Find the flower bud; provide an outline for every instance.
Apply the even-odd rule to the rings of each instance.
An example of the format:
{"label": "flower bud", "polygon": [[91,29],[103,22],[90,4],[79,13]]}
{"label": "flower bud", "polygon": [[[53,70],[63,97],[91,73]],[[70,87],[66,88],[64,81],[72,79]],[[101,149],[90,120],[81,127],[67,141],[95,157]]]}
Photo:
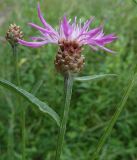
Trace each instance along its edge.
{"label": "flower bud", "polygon": [[18,39],[22,39],[23,37],[23,32],[21,30],[20,26],[17,26],[16,24],[12,24],[10,25],[5,37],[7,41],[11,44],[12,47],[16,46],[18,43]]}

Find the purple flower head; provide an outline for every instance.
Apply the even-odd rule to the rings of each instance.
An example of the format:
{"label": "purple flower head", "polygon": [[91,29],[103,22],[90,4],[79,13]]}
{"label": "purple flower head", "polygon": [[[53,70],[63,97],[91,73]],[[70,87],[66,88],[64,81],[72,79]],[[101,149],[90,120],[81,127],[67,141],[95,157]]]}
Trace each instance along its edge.
{"label": "purple flower head", "polygon": [[112,42],[118,38],[113,34],[105,35],[104,34],[102,25],[96,28],[90,29],[90,24],[93,22],[94,18],[92,17],[84,23],[82,23],[81,18],[78,22],[77,17],[75,17],[73,23],[71,20],[67,20],[66,16],[64,16],[62,20],[60,22],[58,29],[54,29],[51,25],[49,25],[43,17],[41,12],[39,2],[38,5],[38,14],[39,18],[41,21],[43,26],[42,27],[37,25],[33,23],[29,23],[30,26],[34,28],[40,32],[40,36],[36,37],[31,37],[32,42],[28,42],[21,39],[18,39],[18,43],[22,44],[22,45],[34,48],[42,46],[51,43],[56,44],[59,46],[57,54],[54,63],[56,68],[61,74],[65,75],[69,73],[79,73],[82,69],[85,63],[85,59],[83,55],[81,54],[83,49],[83,46],[87,45],[91,47],[94,50],[102,49],[112,53],[114,52],[106,47],[105,45]]}
{"label": "purple flower head", "polygon": [[59,29],[55,29],[50,25],[49,25],[43,17],[41,12],[39,2],[38,5],[38,15],[43,25],[43,27],[41,27],[35,24],[31,23],[29,23],[30,26],[40,31],[40,36],[38,37],[32,37],[30,38],[34,41],[32,42],[28,42],[21,39],[18,39],[18,42],[22,45],[34,48],[38,47],[51,43],[59,45],[61,41],[75,42],[81,46],[87,45],[91,47],[94,50],[98,50],[99,48],[105,50],[109,52],[113,52],[113,51],[105,47],[105,45],[112,42],[118,38],[113,34],[105,35],[104,36],[103,27],[104,26],[100,26],[96,28],[92,29],[90,29],[90,25],[93,21],[94,18],[92,17],[83,24],[80,19],[78,22],[76,16],[73,22],[70,21],[72,20],[67,20],[66,15],[61,21],[59,27]]}

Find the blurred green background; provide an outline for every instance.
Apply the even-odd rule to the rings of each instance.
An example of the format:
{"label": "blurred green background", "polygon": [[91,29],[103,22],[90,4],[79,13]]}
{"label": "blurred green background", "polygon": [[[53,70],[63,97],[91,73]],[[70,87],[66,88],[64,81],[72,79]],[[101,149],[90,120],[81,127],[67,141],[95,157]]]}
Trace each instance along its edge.
{"label": "blurred green background", "polygon": [[[137,4],[131,0],[75,0],[40,0],[40,2],[43,14],[47,21],[55,27],[57,27],[60,20],[64,14],[71,18],[76,16],[85,20],[94,15],[96,18],[92,27],[105,23],[105,33],[116,33],[120,39],[107,47],[117,51],[117,54],[112,55],[103,51],[93,52],[88,46],[83,53],[86,58],[86,66],[79,76],[106,73],[115,73],[119,75],[117,78],[105,78],[97,81],[87,82],[75,82],[74,86],[68,125],[67,126],[67,132],[65,138],[65,143],[61,160],[90,160],[91,156],[94,151],[99,138],[102,134],[107,123],[113,114],[117,105],[121,99],[130,78],[130,74],[134,71],[134,67],[137,62]],[[37,97],[46,102],[61,115],[63,106],[63,79],[60,74],[56,72],[53,61],[57,52],[57,46],[48,45],[41,48],[33,49],[22,46],[19,47],[19,64],[21,79],[21,86],[28,91],[34,93]],[[41,25],[40,20],[38,19],[36,7],[37,5],[37,0],[0,0],[0,77],[4,78],[15,83],[14,66],[12,51],[9,44],[5,41],[4,37],[9,25],[15,23],[21,26],[25,36],[24,39],[29,40],[30,36],[40,34],[26,24],[30,21]],[[136,86],[129,98],[126,107],[117,122],[110,137],[104,146],[100,154],[99,160],[137,160],[137,103]],[[23,101],[23,106],[26,107],[26,125],[27,133],[26,137],[27,141],[27,160],[54,160],[55,151],[58,129],[54,121],[49,116],[44,114]],[[7,155],[9,135],[9,128],[11,112],[11,108],[15,106],[17,97],[8,91],[1,87],[0,90],[0,160],[9,160]],[[14,160],[21,160],[21,145],[20,108],[16,108],[16,120],[14,133],[15,145],[15,151]]]}

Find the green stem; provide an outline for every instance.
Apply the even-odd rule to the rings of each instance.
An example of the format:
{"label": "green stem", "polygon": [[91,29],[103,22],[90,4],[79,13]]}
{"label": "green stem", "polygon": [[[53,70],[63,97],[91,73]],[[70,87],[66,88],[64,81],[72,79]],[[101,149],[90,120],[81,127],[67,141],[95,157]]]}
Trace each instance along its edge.
{"label": "green stem", "polygon": [[[8,158],[12,160],[14,160],[14,133],[15,119],[15,110],[14,106],[10,105],[11,111],[9,124],[8,137]],[[14,61],[15,65],[13,66],[15,66],[15,75],[17,75],[19,74],[16,74],[17,72],[17,64],[16,51],[16,47],[14,47],[16,46],[12,47],[13,54],[15,58],[14,57]],[[18,81],[17,78],[18,80],[17,76],[16,77],[16,81]]]}
{"label": "green stem", "polygon": [[124,96],[123,97],[115,112],[110,121],[103,135],[100,139],[98,143],[97,147],[91,159],[93,160],[97,160],[95,159],[97,158],[99,153],[103,146],[105,142],[111,133],[112,130],[116,122],[124,107],[133,88],[134,84],[135,84],[136,74],[135,74],[130,81]]}
{"label": "green stem", "polygon": [[17,47],[15,45],[13,48],[13,53],[15,66],[15,70],[16,80],[17,85],[20,86],[20,78],[19,71],[18,62],[18,58]]}
{"label": "green stem", "polygon": [[65,98],[65,100],[64,111],[60,127],[59,133],[57,146],[55,160],[60,160],[60,158],[63,146],[64,138],[66,130],[66,126],[68,118],[70,104],[72,92],[73,82],[73,78],[71,74],[67,74],[69,75],[65,76],[64,81]]}
{"label": "green stem", "polygon": [[22,123],[21,121],[22,129],[22,160],[25,160],[26,158],[26,150],[25,152],[26,148],[26,135],[25,122],[25,108],[22,107],[22,111],[21,114],[22,112],[21,117]]}
{"label": "green stem", "polygon": [[15,116],[15,111],[14,106],[11,106],[10,123],[9,121],[8,139],[8,159],[13,160],[14,160],[14,130]]}
{"label": "green stem", "polygon": [[[22,135],[22,160],[25,160],[26,155],[25,152],[26,144],[26,140],[25,125],[25,109],[26,108],[21,107],[21,99],[19,96],[18,104],[20,107],[21,108],[22,108],[21,115],[21,121]],[[13,49],[13,53],[14,57],[15,67],[16,81],[17,85],[20,86],[21,85],[20,81],[20,77],[18,63],[18,59],[17,46],[14,46]]]}

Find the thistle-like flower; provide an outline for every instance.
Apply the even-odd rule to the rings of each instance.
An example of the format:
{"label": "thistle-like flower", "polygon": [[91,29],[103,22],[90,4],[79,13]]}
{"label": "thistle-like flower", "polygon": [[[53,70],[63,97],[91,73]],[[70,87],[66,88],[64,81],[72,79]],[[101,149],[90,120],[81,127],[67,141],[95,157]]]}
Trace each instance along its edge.
{"label": "thistle-like flower", "polygon": [[29,42],[19,39],[18,40],[19,43],[25,46],[31,47],[33,48],[42,46],[50,43],[57,44],[59,47],[58,52],[54,61],[56,69],[60,72],[64,74],[69,72],[73,73],[77,73],[83,68],[84,62],[84,57],[81,53],[83,48],[83,46],[87,45],[91,47],[94,50],[102,49],[104,50],[112,53],[113,51],[105,47],[105,45],[112,42],[118,38],[113,34],[105,35],[104,34],[102,25],[96,28],[94,28],[90,30],[89,28],[94,18],[92,17],[84,23],[82,23],[81,18],[78,22],[76,17],[75,17],[73,22],[70,21],[72,20],[67,20],[66,15],[61,21],[58,29],[54,29],[51,25],[49,25],[43,17],[40,9],[40,5],[38,3],[38,15],[43,25],[43,27],[41,27],[33,23],[29,23],[30,26],[38,30],[39,30],[41,35],[38,37],[32,37],[30,38],[34,41],[33,42]]}
{"label": "thistle-like flower", "polygon": [[5,37],[7,41],[11,44],[12,47],[16,46],[18,43],[18,39],[22,39],[23,37],[23,32],[21,30],[20,26],[17,26],[16,24],[12,24],[10,25]]}

